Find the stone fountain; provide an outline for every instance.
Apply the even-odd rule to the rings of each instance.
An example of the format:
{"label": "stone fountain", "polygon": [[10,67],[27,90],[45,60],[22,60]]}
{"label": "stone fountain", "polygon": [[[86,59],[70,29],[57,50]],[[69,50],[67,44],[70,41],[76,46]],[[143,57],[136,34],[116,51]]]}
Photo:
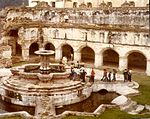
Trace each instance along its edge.
{"label": "stone fountain", "polygon": [[39,50],[34,53],[40,55],[40,59],[41,59],[39,64],[27,64],[19,67],[15,67],[11,69],[12,74],[10,77],[3,79],[2,84],[2,88],[1,93],[0,91],[3,100],[11,103],[14,104],[26,106],[36,106],[36,100],[41,97],[50,97],[53,101],[53,103],[56,107],[59,106],[67,105],[75,103],[82,101],[86,99],[90,96],[92,91],[92,87],[80,81],[73,81],[68,78],[71,70],[67,70],[64,65],[60,64],[52,63],[50,63],[50,55],[54,54],[54,51],[48,50]]}

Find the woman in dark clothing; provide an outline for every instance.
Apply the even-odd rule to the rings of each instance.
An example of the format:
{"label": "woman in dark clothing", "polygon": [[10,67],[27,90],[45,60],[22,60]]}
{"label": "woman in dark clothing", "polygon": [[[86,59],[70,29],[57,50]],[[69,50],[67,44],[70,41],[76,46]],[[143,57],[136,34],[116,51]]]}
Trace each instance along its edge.
{"label": "woman in dark clothing", "polygon": [[117,72],[114,68],[113,71],[113,76],[112,81],[116,81],[116,74]]}
{"label": "woman in dark clothing", "polygon": [[95,72],[93,68],[92,68],[90,80],[90,82],[94,82]]}

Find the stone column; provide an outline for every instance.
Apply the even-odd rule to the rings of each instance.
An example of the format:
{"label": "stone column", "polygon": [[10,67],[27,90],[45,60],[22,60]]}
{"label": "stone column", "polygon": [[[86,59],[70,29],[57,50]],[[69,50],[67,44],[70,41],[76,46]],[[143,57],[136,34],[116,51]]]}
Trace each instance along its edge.
{"label": "stone column", "polygon": [[147,59],[147,60],[146,73],[149,77],[150,75],[150,59]]}
{"label": "stone column", "polygon": [[94,64],[96,68],[101,67],[103,64],[103,58],[102,54],[95,54],[95,64]]}
{"label": "stone column", "polygon": [[60,61],[62,57],[62,50],[60,49],[56,49],[55,52],[55,59],[56,61]]}
{"label": "stone column", "polygon": [[77,51],[74,51],[74,61],[76,62],[81,60],[81,53]]}
{"label": "stone column", "polygon": [[26,49],[22,48],[22,56],[23,60],[27,61],[28,59],[29,61],[29,48],[24,48]]}
{"label": "stone column", "polygon": [[128,68],[127,67],[128,62],[127,57],[121,57],[123,56],[119,57],[119,70],[121,71]]}
{"label": "stone column", "polygon": [[56,113],[54,101],[53,97],[49,96],[41,96],[40,98],[40,96],[36,98],[35,114],[35,116],[39,119],[49,119],[56,115]]}

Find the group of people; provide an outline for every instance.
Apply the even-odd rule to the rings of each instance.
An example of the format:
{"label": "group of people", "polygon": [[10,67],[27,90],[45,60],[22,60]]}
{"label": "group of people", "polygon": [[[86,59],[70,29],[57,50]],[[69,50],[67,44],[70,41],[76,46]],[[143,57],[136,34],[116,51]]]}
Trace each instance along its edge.
{"label": "group of people", "polygon": [[106,81],[111,82],[112,81],[116,81],[116,75],[117,71],[115,69],[111,69],[113,70],[108,72],[107,69],[104,69],[103,72],[103,76],[101,80],[102,81]]}
{"label": "group of people", "polygon": [[70,79],[74,81],[77,80],[82,80],[80,81],[85,82],[85,79],[87,72],[86,72],[84,67],[78,68],[71,67]]}
{"label": "group of people", "polygon": [[[82,80],[80,81],[85,82],[86,77],[87,73],[84,67],[85,66],[81,66],[81,68],[78,64],[78,67],[71,67],[70,79],[74,81],[77,80]],[[95,72],[93,68],[92,68],[90,77],[89,82],[94,82]]]}
{"label": "group of people", "polygon": [[128,82],[127,81],[131,82],[132,78],[131,79],[132,75],[132,71],[128,69],[124,69],[123,73],[124,77],[124,82]]}
{"label": "group of people", "polygon": [[[82,66],[79,62],[78,60],[75,66],[75,63],[74,66],[71,67],[70,79],[74,81],[77,80],[82,80],[80,81],[85,82],[86,77],[87,73],[83,64]],[[107,71],[107,69],[103,69],[103,76],[101,80],[102,81],[111,82],[116,81],[116,77],[117,71],[118,70],[114,69]],[[131,70],[127,69],[124,69],[123,74],[124,78],[124,82],[129,81],[131,82],[132,78],[131,79],[132,75]],[[89,82],[94,82],[95,74],[94,68],[92,68],[91,70],[90,79],[89,77]]]}

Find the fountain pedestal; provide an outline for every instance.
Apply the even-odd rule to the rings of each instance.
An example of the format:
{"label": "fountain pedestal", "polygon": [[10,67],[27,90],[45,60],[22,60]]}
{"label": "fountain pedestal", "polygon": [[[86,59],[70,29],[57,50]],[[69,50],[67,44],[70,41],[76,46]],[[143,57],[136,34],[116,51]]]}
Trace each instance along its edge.
{"label": "fountain pedestal", "polygon": [[41,59],[40,57],[40,73],[43,74],[49,74],[50,72],[50,65],[49,67],[50,61],[50,55],[53,55],[54,53],[54,51],[50,50],[38,50],[40,51],[35,51],[35,55],[36,54],[40,55]]}

